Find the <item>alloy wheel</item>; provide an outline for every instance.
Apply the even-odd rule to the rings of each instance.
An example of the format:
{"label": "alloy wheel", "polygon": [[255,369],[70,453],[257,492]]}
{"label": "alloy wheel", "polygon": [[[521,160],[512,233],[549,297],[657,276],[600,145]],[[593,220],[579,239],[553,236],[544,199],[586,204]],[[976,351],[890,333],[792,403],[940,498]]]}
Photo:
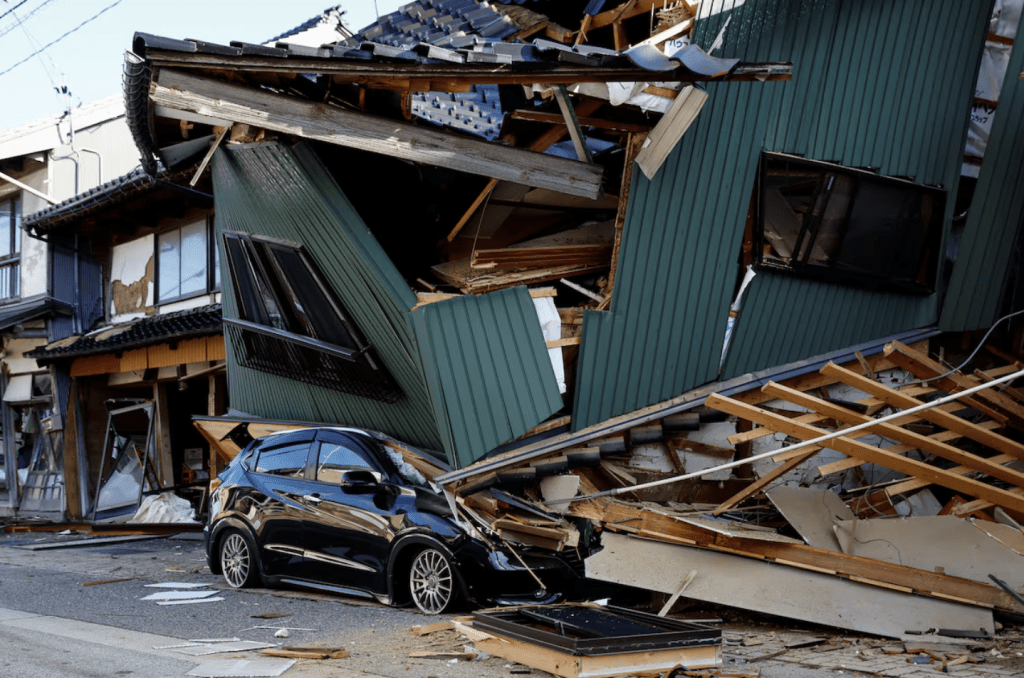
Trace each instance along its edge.
{"label": "alloy wheel", "polygon": [[419,609],[428,614],[437,614],[444,611],[452,602],[454,591],[454,577],[452,568],[444,554],[434,549],[428,549],[417,554],[412,563],[410,574],[410,587],[413,600]]}
{"label": "alloy wheel", "polygon": [[238,588],[245,586],[250,577],[251,559],[250,549],[243,536],[236,532],[227,536],[224,540],[221,547],[221,561],[224,578],[231,587]]}

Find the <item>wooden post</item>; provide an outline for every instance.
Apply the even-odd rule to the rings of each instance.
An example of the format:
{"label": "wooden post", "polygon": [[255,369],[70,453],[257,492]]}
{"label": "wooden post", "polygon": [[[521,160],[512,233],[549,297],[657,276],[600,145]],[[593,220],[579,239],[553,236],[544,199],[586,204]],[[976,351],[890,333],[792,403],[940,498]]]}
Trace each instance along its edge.
{"label": "wooden post", "polygon": [[171,447],[170,434],[169,410],[166,398],[166,384],[155,383],[153,387],[154,414],[155,420],[154,424],[155,428],[158,454],[153,455],[154,451],[150,450],[151,462],[156,468],[161,486],[174,486],[173,460]]}
{"label": "wooden post", "polygon": [[65,493],[67,519],[73,521],[78,521],[84,518],[85,508],[83,504],[81,491],[82,485],[80,479],[85,470],[79,467],[80,454],[78,454],[79,442],[77,426],[78,417],[76,392],[77,386],[77,379],[71,378],[66,407],[66,415],[64,423],[63,448],[64,487]]}

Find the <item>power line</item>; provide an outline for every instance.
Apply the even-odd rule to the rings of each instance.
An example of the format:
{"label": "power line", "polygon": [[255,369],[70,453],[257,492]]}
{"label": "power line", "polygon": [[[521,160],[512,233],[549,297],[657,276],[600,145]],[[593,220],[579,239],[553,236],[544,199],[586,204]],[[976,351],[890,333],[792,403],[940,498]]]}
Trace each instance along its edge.
{"label": "power line", "polygon": [[82,27],[96,19],[109,10],[125,1],[123,0],[117,0],[102,10],[98,13],[67,32],[58,38],[52,41],[42,48],[31,54],[0,73],[0,77],[11,71],[65,38],[74,33]]}
{"label": "power line", "polygon": [[[19,26],[23,22],[28,20],[36,13],[44,7],[51,3],[54,0],[45,0],[44,2],[36,7],[28,14],[19,20],[11,24],[7,27],[0,31],[0,37],[2,37]],[[15,19],[19,19],[16,15]],[[10,11],[13,12],[14,8]]]}
{"label": "power line", "polygon": [[16,10],[26,3],[29,0],[23,0],[12,8],[0,16],[0,19],[2,19]]}

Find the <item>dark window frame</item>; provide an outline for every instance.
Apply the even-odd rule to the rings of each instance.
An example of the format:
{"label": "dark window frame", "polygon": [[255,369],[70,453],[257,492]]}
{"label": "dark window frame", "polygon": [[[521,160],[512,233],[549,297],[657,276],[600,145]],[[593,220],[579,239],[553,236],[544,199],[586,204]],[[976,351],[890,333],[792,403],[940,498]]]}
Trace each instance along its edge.
{"label": "dark window frame", "polygon": [[[802,277],[888,291],[928,294],[935,292],[948,193],[943,189],[893,177],[882,176],[869,171],[782,153],[762,152],[757,175],[753,263],[756,269],[784,272]],[[804,194],[805,211],[795,240],[783,242],[792,251],[789,259],[771,243],[766,231],[770,199],[769,172],[784,176],[779,166],[805,171],[807,179],[800,183],[810,192]],[[871,197],[871,192],[902,195],[900,209],[886,215],[886,219],[871,221],[863,218],[872,208],[868,199],[857,203],[859,196]],[[883,226],[891,221],[889,232],[871,231],[862,227],[866,224]],[[915,271],[913,276],[894,274],[899,267]],[[784,240],[776,230],[771,230],[776,242]],[[864,247],[870,239],[875,256]],[[907,205],[916,205],[918,209],[907,213]],[[859,260],[873,265],[850,264]],[[794,203],[784,197],[788,208]]]}
{"label": "dark window frame", "polygon": [[[160,285],[162,267],[161,263],[160,240],[162,236],[181,230],[198,222],[198,220],[191,221],[173,228],[162,231],[154,236],[154,299],[156,307],[215,293],[222,289],[222,281],[218,281],[219,265],[219,254],[216,245],[214,222],[214,214],[204,216],[206,238],[205,267],[206,282],[202,290],[184,293],[173,297],[162,299]],[[180,257],[181,251],[180,244],[181,240],[179,234],[179,287],[180,285]]]}
{"label": "dark window frame", "polygon": [[[10,220],[10,254],[0,257],[0,305],[20,301],[21,291],[20,266],[23,242],[21,222],[23,203],[20,195],[16,194],[8,198],[0,199],[0,213]],[[9,276],[5,284],[1,283],[4,275]]]}
{"label": "dark window frame", "polygon": [[[255,453],[251,466],[253,473],[270,476],[298,479],[308,479],[308,474],[310,462],[310,452],[313,446],[317,444],[315,440],[290,440],[277,442],[271,445],[261,446]],[[260,469],[260,464],[263,456],[269,453],[274,453],[287,448],[300,447],[304,447],[304,456],[302,465],[298,467],[296,472],[288,474],[277,473]]]}
{"label": "dark window frame", "polygon": [[238,317],[223,319],[236,359],[242,366],[299,381],[389,403],[395,402],[405,395],[341,302],[314,258],[301,243],[265,236],[226,230],[221,235]]}

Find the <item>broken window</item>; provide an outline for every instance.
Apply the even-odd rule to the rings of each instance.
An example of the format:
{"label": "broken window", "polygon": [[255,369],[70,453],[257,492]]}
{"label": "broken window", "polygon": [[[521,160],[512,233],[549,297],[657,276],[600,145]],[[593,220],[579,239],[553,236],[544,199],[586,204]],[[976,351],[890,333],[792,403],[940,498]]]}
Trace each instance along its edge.
{"label": "broken window", "polygon": [[21,202],[17,197],[0,203],[0,299],[12,299],[20,296],[20,261],[21,239]]}
{"label": "broken window", "polygon": [[161,234],[157,237],[157,258],[158,274],[157,299],[160,303],[207,293],[218,289],[220,284],[216,248],[211,248],[210,219],[204,219]]}
{"label": "broken window", "polygon": [[761,163],[755,254],[755,263],[764,268],[787,271],[821,279],[868,286],[882,284],[908,291],[930,292],[934,289],[946,196],[943,190],[852,168],[779,154],[764,153]]}
{"label": "broken window", "polygon": [[356,327],[308,252],[298,243],[234,232],[223,234],[239,319],[224,318],[237,359],[243,366],[308,383],[386,402],[396,402],[403,393],[373,349]]}

